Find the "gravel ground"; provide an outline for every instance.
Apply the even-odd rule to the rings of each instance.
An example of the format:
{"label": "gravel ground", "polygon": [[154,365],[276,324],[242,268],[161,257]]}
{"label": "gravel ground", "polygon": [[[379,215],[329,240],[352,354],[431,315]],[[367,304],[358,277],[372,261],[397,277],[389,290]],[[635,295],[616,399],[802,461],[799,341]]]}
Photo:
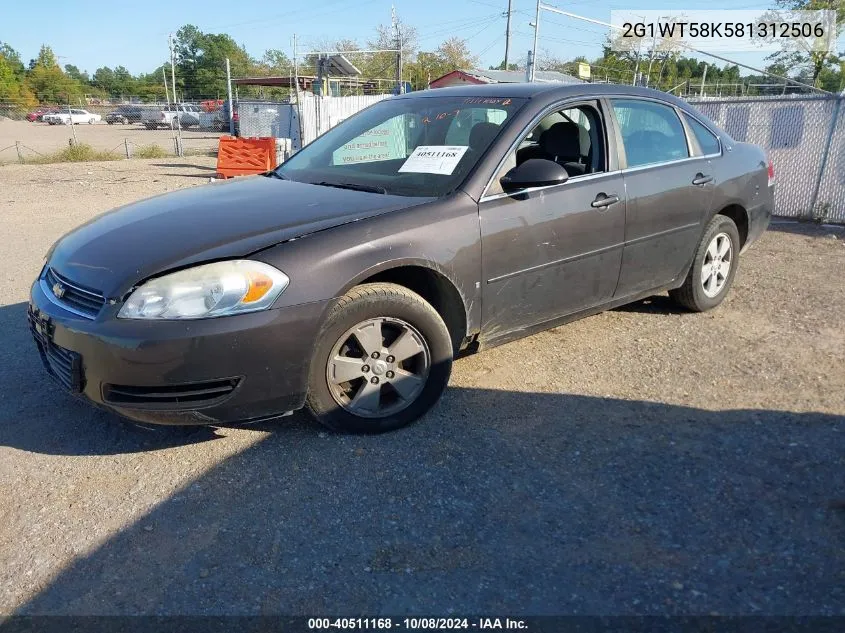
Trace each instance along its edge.
{"label": "gravel ground", "polygon": [[409,429],[375,438],[326,434],[303,415],[248,428],[144,430],[65,395],[45,376],[25,326],[26,295],[48,245],[66,230],[113,206],[167,190],[200,184],[213,172],[213,162],[175,160],[51,166],[8,166],[0,169],[0,236],[5,254],[0,275],[0,324],[3,334],[0,406],[0,613],[55,614],[576,614],[845,614],[845,283],[845,230],[780,223],[744,256],[732,294],[718,310],[704,315],[681,314],[661,296],[457,361],[449,391],[431,414]]}
{"label": "gravel ground", "polygon": [[[125,156],[125,141],[129,142],[131,149],[147,145],[157,145],[169,153],[174,153],[173,131],[169,129],[148,130],[139,124],[124,125],[120,124],[110,125],[102,122],[92,125],[85,124],[72,126],[58,125],[54,126],[39,122],[14,121],[0,118],[0,165],[19,162],[15,143],[19,142],[23,159],[34,159],[40,154],[49,154],[66,148],[74,133],[78,142],[88,144],[101,151],[112,151]],[[182,131],[183,142],[186,152],[201,152],[216,151],[220,134],[212,131],[201,131],[194,128]]]}

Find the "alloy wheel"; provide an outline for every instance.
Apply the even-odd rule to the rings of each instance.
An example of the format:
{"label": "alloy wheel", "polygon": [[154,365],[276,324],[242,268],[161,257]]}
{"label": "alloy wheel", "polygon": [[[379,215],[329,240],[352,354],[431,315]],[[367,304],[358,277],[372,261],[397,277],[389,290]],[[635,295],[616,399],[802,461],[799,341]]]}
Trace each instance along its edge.
{"label": "alloy wheel", "polygon": [[719,233],[712,239],[707,248],[701,270],[701,282],[703,291],[707,297],[712,298],[718,295],[724,288],[729,277],[732,264],[732,243],[730,237],[725,233]]}
{"label": "alloy wheel", "polygon": [[413,403],[423,390],[431,368],[431,355],[426,340],[410,323],[391,317],[378,317],[365,320],[346,331],[333,346],[327,363],[326,378],[330,393],[337,404],[353,415],[369,418],[383,418],[402,411]]}

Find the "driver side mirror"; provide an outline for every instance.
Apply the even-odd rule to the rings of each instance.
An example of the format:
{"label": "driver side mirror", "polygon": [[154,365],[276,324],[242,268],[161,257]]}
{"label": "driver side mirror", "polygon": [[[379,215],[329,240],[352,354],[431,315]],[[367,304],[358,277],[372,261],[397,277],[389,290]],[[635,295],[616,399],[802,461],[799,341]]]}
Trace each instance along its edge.
{"label": "driver side mirror", "polygon": [[535,158],[529,159],[510,170],[499,180],[504,192],[512,192],[522,189],[562,184],[568,180],[569,176],[564,167],[551,160]]}

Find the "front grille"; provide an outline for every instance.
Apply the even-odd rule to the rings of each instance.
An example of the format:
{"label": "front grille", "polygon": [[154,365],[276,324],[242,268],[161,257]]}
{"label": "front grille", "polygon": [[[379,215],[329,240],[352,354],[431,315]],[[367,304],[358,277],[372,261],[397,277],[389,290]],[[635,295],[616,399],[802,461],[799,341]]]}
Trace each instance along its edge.
{"label": "front grille", "polygon": [[[83,316],[94,319],[105,303],[104,296],[95,290],[83,287],[56,273],[52,268],[48,268],[45,277],[45,281],[52,296],[57,302],[70,308]],[[63,291],[60,296],[53,290],[59,288]]]}
{"label": "front grille", "polygon": [[81,357],[78,353],[66,349],[54,343],[51,338],[49,332],[45,331],[45,323],[37,321],[31,312],[28,315],[31,330],[39,351],[43,363],[49,374],[54,378],[66,389],[74,393],[80,393],[84,386]]}
{"label": "front grille", "polygon": [[106,402],[133,407],[154,408],[175,408],[208,406],[219,402],[231,395],[239,382],[239,378],[230,378],[196,383],[161,386],[134,386],[107,384],[103,386],[103,397]]}

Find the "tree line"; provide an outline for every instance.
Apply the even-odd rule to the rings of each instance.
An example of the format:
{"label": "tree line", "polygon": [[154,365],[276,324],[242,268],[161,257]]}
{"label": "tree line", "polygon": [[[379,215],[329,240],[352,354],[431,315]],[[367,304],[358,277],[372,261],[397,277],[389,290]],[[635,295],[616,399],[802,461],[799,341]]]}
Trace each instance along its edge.
{"label": "tree line", "polygon": [[[8,44],[0,43],[0,104],[29,108],[42,104],[79,104],[87,99],[122,100],[131,97],[145,102],[164,101],[171,86],[171,68],[169,60],[151,72],[134,75],[122,66],[97,68],[92,75],[69,63],[62,67],[50,46],[42,45],[37,57],[25,64],[19,53]],[[178,30],[173,40],[177,99],[182,100],[225,98],[227,91],[224,60],[230,59],[232,77],[269,76],[291,76],[294,71],[294,62],[287,53],[278,49],[267,49],[260,58],[253,57],[228,34],[206,33],[189,23]],[[418,51],[416,29],[405,26],[402,40],[403,62],[403,80],[410,81],[414,90],[427,87],[428,82],[456,68],[473,67],[478,61],[470,52],[465,41],[455,38],[446,40],[432,52]],[[396,52],[355,53],[363,47],[350,40],[319,43],[318,50],[347,50],[349,59],[362,73],[362,78],[379,78],[389,82],[396,77]],[[391,49],[397,47],[392,27],[382,26],[376,28],[376,37],[365,45],[367,49]],[[298,61],[298,74],[316,75],[316,56],[305,54]],[[249,95],[259,89],[241,88],[240,95]]]}
{"label": "tree line", "polygon": [[[78,104],[87,99],[122,100],[130,97],[146,102],[164,100],[171,85],[169,60],[150,72],[134,75],[122,66],[97,68],[92,75],[69,63],[62,68],[49,45],[42,46],[37,57],[25,65],[17,51],[7,44],[0,43],[0,105],[28,108],[40,104]],[[627,50],[613,50],[608,40],[599,58],[560,59],[544,51],[538,52],[537,68],[577,75],[579,61],[590,64],[592,80],[645,85],[679,94],[692,91],[705,80],[708,87],[719,82],[730,93],[729,87],[752,86],[750,93],[743,87],[742,94],[778,94],[786,90],[766,75],[741,77],[737,65],[716,65],[681,54],[681,49],[633,41]],[[432,51],[420,51],[416,28],[400,22],[376,27],[375,36],[362,45],[350,39],[317,42],[313,49],[320,51],[344,51],[349,60],[362,72],[362,79],[380,80],[380,88],[390,89],[397,76],[397,54],[386,49],[402,49],[402,80],[410,83],[413,90],[425,89],[431,81],[453,70],[477,68],[479,61],[462,38],[450,37]],[[293,75],[295,63],[285,51],[269,48],[258,58],[251,56],[244,46],[225,33],[206,33],[189,23],[178,30],[173,41],[177,98],[182,101],[226,97],[225,59],[229,58],[233,77]],[[831,92],[845,90],[845,56],[798,50],[788,50],[771,56],[766,71],[779,75],[787,75]],[[784,8],[836,8],[839,33],[845,26],[845,0],[776,0]],[[299,75],[317,75],[317,55],[305,53],[296,62]],[[261,89],[245,87],[239,90],[240,96],[257,96]],[[276,97],[283,91],[265,89],[261,96]],[[524,64],[510,64],[508,69],[524,71]],[[492,68],[505,69],[503,63]]]}

